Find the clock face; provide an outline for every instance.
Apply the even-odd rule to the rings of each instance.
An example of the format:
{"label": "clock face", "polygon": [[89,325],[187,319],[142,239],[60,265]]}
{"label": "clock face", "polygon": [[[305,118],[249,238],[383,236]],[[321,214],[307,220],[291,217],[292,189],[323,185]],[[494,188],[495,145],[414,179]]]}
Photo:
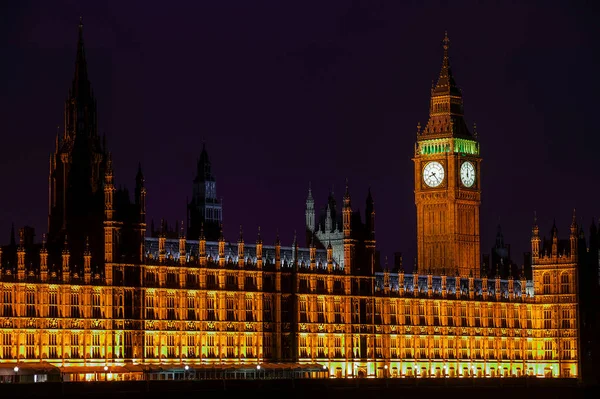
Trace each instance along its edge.
{"label": "clock face", "polygon": [[463,162],[460,169],[460,176],[462,184],[466,187],[472,187],[475,181],[475,169],[472,163],[470,162]]}
{"label": "clock face", "polygon": [[437,187],[443,182],[445,174],[443,166],[438,162],[429,162],[423,170],[423,177],[424,181],[428,186],[433,187]]}

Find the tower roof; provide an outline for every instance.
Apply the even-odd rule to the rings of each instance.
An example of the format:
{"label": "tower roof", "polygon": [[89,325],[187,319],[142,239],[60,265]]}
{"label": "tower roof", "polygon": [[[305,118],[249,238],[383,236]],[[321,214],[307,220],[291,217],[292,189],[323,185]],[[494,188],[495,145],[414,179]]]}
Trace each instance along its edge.
{"label": "tower roof", "polygon": [[449,49],[450,41],[446,31],[443,41],[443,56],[442,65],[436,86],[433,90],[432,96],[449,95],[458,96],[462,96],[461,90],[457,86],[452,73],[449,58]]}
{"label": "tower roof", "polygon": [[469,130],[463,117],[464,112],[463,107],[462,93],[456,84],[451,68],[449,56],[449,47],[450,41],[446,32],[442,41],[443,49],[443,53],[442,64],[437,83],[431,90],[430,111],[430,116],[427,124],[422,130],[418,126],[418,135],[424,138],[438,138],[457,137],[471,139],[474,137]]}
{"label": "tower roof", "polygon": [[202,145],[202,150],[197,165],[197,176],[195,181],[213,181],[214,179],[211,172],[211,164],[206,148],[205,141]]}
{"label": "tower roof", "polygon": [[87,65],[85,54],[85,49],[83,35],[83,26],[82,17],[80,17],[80,21],[78,27],[78,40],[75,67],[75,72],[73,80],[73,85],[72,92],[73,96],[76,96],[89,93],[91,88],[90,83],[88,78]]}

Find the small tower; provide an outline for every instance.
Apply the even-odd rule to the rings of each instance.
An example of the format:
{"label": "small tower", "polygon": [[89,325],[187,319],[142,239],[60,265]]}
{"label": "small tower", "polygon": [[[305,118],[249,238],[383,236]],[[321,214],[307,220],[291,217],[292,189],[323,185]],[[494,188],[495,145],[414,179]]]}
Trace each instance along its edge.
{"label": "small tower", "polygon": [[42,282],[46,282],[47,281],[48,273],[48,252],[46,248],[46,234],[42,234],[42,246],[40,250],[40,278]]}
{"label": "small tower", "polygon": [[83,256],[84,258],[84,280],[85,284],[89,284],[91,281],[91,254],[89,242],[89,237],[86,237],[85,248]]}
{"label": "small tower", "polygon": [[24,230],[22,227],[19,231],[19,245],[17,249],[17,254],[18,276],[18,280],[25,280],[25,254],[26,254],[24,246]]}
{"label": "small tower", "polygon": [[551,253],[551,257],[554,259],[558,257],[558,233],[555,221],[554,219],[552,230],[551,228],[551,232],[552,246]]}
{"label": "small tower", "polygon": [[275,268],[278,272],[281,268],[281,244],[279,236],[279,235],[278,231],[276,234],[275,247]]}
{"label": "small tower", "polygon": [[258,229],[256,245],[256,265],[257,269],[262,269],[263,263],[263,258],[262,260],[263,252],[263,244],[260,232],[260,227],[259,225]]}
{"label": "small tower", "polygon": [[63,246],[62,257],[62,276],[63,282],[69,282],[70,278],[70,252],[68,248],[68,242],[67,237],[65,234],[64,248]]}
{"label": "small tower", "polygon": [[534,218],[532,228],[531,244],[532,248],[532,258],[533,264],[540,256],[540,243],[539,228],[537,224],[537,216],[535,212],[534,213]]}
{"label": "small tower", "polygon": [[206,238],[204,234],[204,231],[203,224],[201,224],[200,234],[199,241],[199,261],[201,266],[205,266],[207,261],[206,244]]}
{"label": "small tower", "polygon": [[311,241],[309,249],[310,261],[310,270],[313,271],[316,269],[316,247],[314,241],[314,237]]}
{"label": "small tower", "polygon": [[578,228],[576,220],[576,211],[577,210],[573,209],[572,222],[570,226],[570,256],[573,261],[577,261],[578,255]]}
{"label": "small tower", "polygon": [[332,247],[331,242],[329,242],[327,248],[327,269],[330,274],[333,270],[333,251]]}
{"label": "small tower", "polygon": [[352,213],[351,204],[351,200],[349,192],[348,183],[346,178],[346,187],[344,196],[343,201],[343,229],[344,251],[344,268],[345,274],[351,274],[352,270],[352,251],[351,228],[351,219]]}
{"label": "small tower", "polygon": [[159,234],[158,245],[158,252],[159,262],[163,264],[166,258],[166,246],[165,225],[164,220],[161,220],[161,233]]}
{"label": "small tower", "polygon": [[109,152],[107,161],[104,179],[105,180],[104,187],[104,224],[105,256],[105,262],[109,263],[113,262],[114,254],[113,242],[115,229],[114,220],[114,196],[115,190],[113,177],[112,158]]}
{"label": "small tower", "polygon": [[242,225],[240,225],[240,230],[238,242],[238,267],[243,269],[244,265],[244,245],[243,232]]}
{"label": "small tower", "polygon": [[180,265],[185,265],[186,261],[186,239],[184,231],[184,223],[182,219],[181,223],[179,239],[179,261]]}
{"label": "small tower", "polygon": [[138,163],[138,171],[136,177],[136,206],[138,210],[139,216],[138,226],[139,234],[139,258],[142,262],[144,258],[144,247],[146,231],[146,198],[147,192],[145,186],[145,181],[144,176],[142,172],[141,163]]}
{"label": "small tower", "polygon": [[306,227],[306,243],[309,244],[313,238],[313,235],[315,231],[315,214],[314,201],[311,188],[311,183],[309,183],[308,195],[306,201],[305,219]]}
{"label": "small tower", "polygon": [[223,234],[223,226],[221,223],[220,228],[220,234],[218,242],[218,248],[219,266],[224,267],[225,265],[225,240]]}

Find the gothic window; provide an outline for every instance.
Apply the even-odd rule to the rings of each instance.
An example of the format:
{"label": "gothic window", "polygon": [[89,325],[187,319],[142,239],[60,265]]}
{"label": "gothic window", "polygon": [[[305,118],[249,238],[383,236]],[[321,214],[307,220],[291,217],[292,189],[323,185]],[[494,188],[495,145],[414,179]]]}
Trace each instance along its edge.
{"label": "gothic window", "polygon": [[551,292],[550,280],[550,275],[547,273],[546,272],[543,276],[543,294],[550,294]]}
{"label": "gothic window", "polygon": [[571,319],[570,310],[568,309],[562,309],[561,327],[564,329],[568,329],[572,328],[571,325]]}
{"label": "gothic window", "polygon": [[246,296],[246,301],[245,305],[246,305],[245,309],[246,315],[246,321],[254,321],[253,308],[254,310],[253,297],[251,296]]}
{"label": "gothic window", "polygon": [[216,321],[215,312],[215,298],[214,294],[209,294],[207,297],[207,306],[206,304],[207,310],[207,320],[210,321]]}
{"label": "gothic window", "polygon": [[170,335],[167,335],[167,357],[170,358],[175,358],[176,356],[175,337],[176,336],[172,334],[168,334]]}
{"label": "gothic window", "polygon": [[228,358],[232,358],[235,357],[235,338],[233,335],[229,334],[226,337],[226,353]]}
{"label": "gothic window", "polygon": [[26,293],[26,316],[29,317],[34,317],[36,316],[35,295],[35,291],[32,289],[28,289]]}
{"label": "gothic window", "polygon": [[26,336],[26,358],[29,359],[34,359],[35,357],[35,333],[27,333]]}
{"label": "gothic window", "polygon": [[562,343],[562,359],[566,360],[570,360],[572,356],[571,349],[571,341],[569,340],[563,340]]}
{"label": "gothic window", "polygon": [[91,357],[94,359],[100,359],[101,357],[101,338],[100,334],[93,334],[92,336],[92,340]]}
{"label": "gothic window", "polygon": [[234,321],[236,320],[235,313],[235,301],[233,295],[227,295],[226,300],[226,320],[229,321]]}
{"label": "gothic window", "polygon": [[51,359],[57,359],[58,357],[58,353],[57,334],[55,333],[50,333],[48,336],[48,357]]}
{"label": "gothic window", "polygon": [[187,356],[188,358],[192,358],[196,357],[195,344],[195,336],[191,334],[187,336]]}
{"label": "gothic window", "polygon": [[246,337],[246,344],[245,342],[246,348],[246,357],[249,358],[255,357],[254,350],[253,342],[253,338],[251,334],[247,334]]}
{"label": "gothic window", "polygon": [[175,305],[175,298],[174,293],[169,293],[167,297],[167,320],[176,320]]}
{"label": "gothic window", "polygon": [[155,311],[154,306],[155,300],[153,291],[152,293],[147,292],[146,295],[146,319],[154,319],[155,317]]}
{"label": "gothic window", "polygon": [[12,357],[12,349],[13,345],[12,334],[11,332],[6,332],[2,333],[2,358],[5,359],[11,359]]}
{"label": "gothic window", "polygon": [[552,327],[552,313],[551,309],[544,309],[543,314],[544,320],[543,318],[544,328],[547,329],[551,329]]}
{"label": "gothic window", "polygon": [[570,277],[568,273],[563,273],[561,276],[561,294],[569,294],[570,292]]}
{"label": "gothic window", "polygon": [[79,293],[75,292],[74,292],[70,294],[71,300],[71,304],[70,302],[71,308],[71,317],[76,318],[80,318],[80,314]]}
{"label": "gothic window", "polygon": [[217,347],[215,344],[215,335],[210,333],[207,337],[207,354],[209,358],[213,358],[217,357]]}
{"label": "gothic window", "polygon": [[195,307],[195,297],[193,293],[187,296],[187,306],[188,310],[187,319],[190,320],[196,320]]}
{"label": "gothic window", "polygon": [[94,291],[92,294],[92,317],[95,318],[102,318],[101,307],[101,297],[100,292]]}
{"label": "gothic window", "polygon": [[49,317],[50,317],[54,318],[59,317],[58,296],[56,291],[50,291],[49,294]]}
{"label": "gothic window", "polygon": [[544,359],[547,360],[552,360],[553,358],[553,345],[552,341],[548,340],[547,339],[544,343]]}
{"label": "gothic window", "polygon": [[390,315],[390,324],[392,325],[396,325],[397,323],[397,306],[395,301],[392,301],[390,304],[389,317]]}
{"label": "gothic window", "polygon": [[75,359],[79,358],[79,337],[77,333],[72,333],[71,336],[71,358]]}
{"label": "gothic window", "polygon": [[155,357],[154,344],[154,336],[155,335],[149,334],[145,336],[145,356],[147,359],[151,359]]}
{"label": "gothic window", "polygon": [[11,317],[13,314],[12,291],[9,289],[5,289],[2,296],[3,304],[2,309],[3,313],[2,315],[6,317]]}

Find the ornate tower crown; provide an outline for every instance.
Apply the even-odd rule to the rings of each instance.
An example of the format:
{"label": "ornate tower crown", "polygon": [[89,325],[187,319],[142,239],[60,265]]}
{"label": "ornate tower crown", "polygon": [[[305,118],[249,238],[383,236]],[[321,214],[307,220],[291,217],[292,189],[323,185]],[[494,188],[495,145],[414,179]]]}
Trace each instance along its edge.
{"label": "ornate tower crown", "polygon": [[456,137],[467,138],[472,138],[472,135],[467,126],[463,118],[463,106],[462,93],[456,84],[451,69],[448,52],[450,41],[446,32],[443,41],[443,56],[442,65],[438,79],[437,84],[432,88],[431,93],[429,120],[425,127],[418,133],[421,139],[432,138]]}

